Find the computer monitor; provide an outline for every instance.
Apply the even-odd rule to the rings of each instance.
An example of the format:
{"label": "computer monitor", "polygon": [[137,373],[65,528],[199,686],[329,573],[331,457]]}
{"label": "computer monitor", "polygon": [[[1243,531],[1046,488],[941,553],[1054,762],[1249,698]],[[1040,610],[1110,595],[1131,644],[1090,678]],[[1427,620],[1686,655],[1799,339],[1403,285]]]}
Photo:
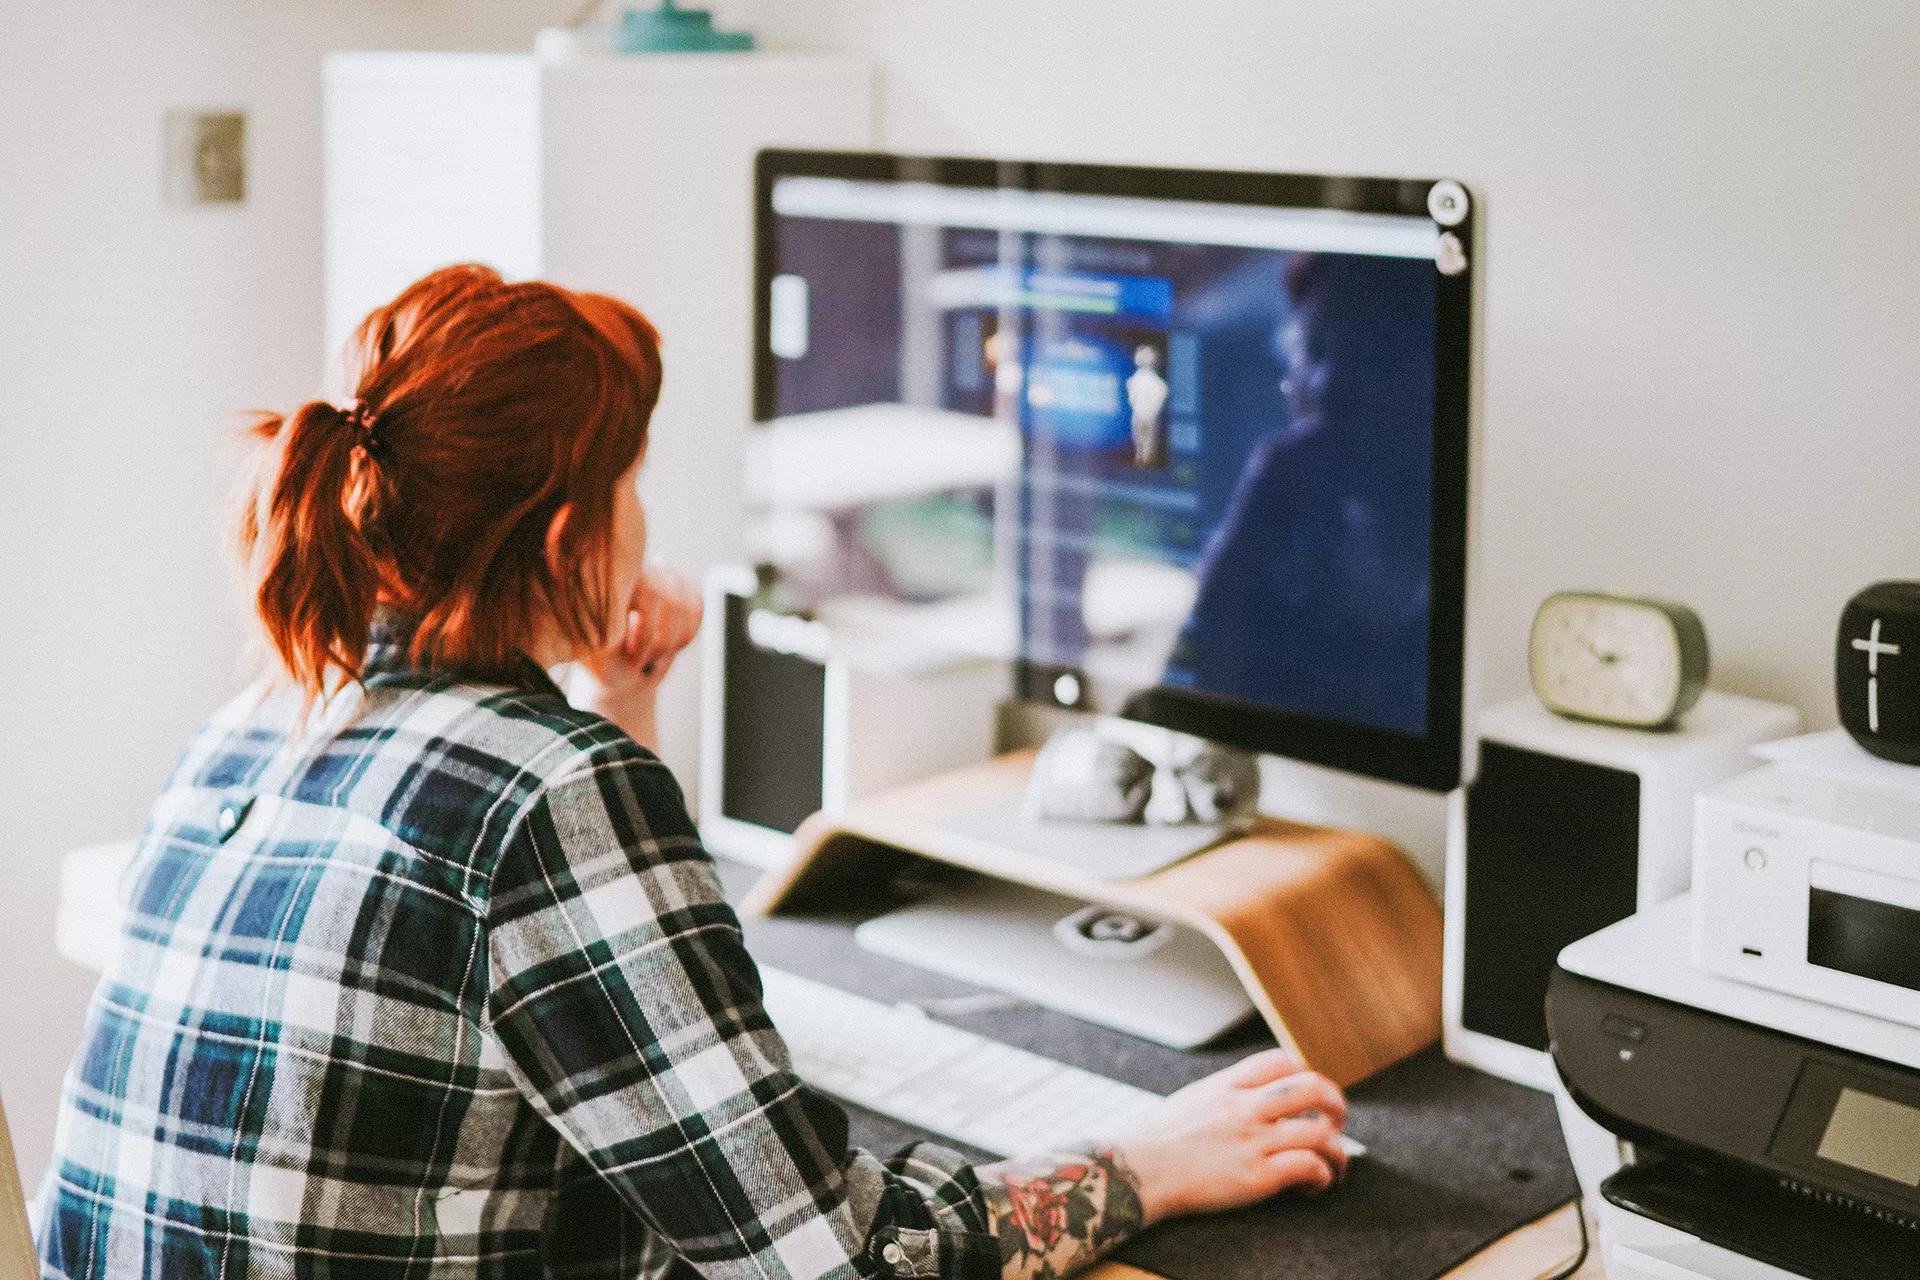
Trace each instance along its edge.
{"label": "computer monitor", "polygon": [[794,591],[827,611],[914,628],[947,644],[1012,657],[1021,696],[1111,713],[1237,746],[1432,789],[1454,788],[1460,776],[1473,230],[1469,197],[1451,182],[771,150],[758,159],[755,411],[762,426],[748,491],[760,514],[757,554],[780,565]]}

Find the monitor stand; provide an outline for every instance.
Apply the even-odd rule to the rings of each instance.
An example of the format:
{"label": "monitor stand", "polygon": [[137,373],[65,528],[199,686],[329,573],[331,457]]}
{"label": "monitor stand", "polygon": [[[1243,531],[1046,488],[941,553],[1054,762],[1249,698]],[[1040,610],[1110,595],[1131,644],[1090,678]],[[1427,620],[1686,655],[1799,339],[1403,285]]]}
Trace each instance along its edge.
{"label": "monitor stand", "polygon": [[1036,818],[1030,815],[1023,793],[1014,793],[944,815],[934,826],[934,835],[942,841],[969,845],[992,862],[1003,864],[1013,860],[1050,865],[1100,879],[1133,879],[1156,872],[1246,832],[1249,824],[1245,820],[1216,824],[1193,823],[1162,825]]}
{"label": "monitor stand", "polygon": [[[1107,879],[1030,857],[996,856],[981,842],[941,838],[937,830],[948,817],[997,795],[1018,796],[1033,773],[1032,755],[1017,752],[859,801],[802,828],[791,865],[765,875],[741,904],[747,914],[862,919],[901,907],[896,888],[948,868],[1056,895],[1063,911],[1091,901],[1177,925],[1216,950],[1275,1040],[1344,1088],[1424,1048],[1436,1039],[1440,1024],[1441,914],[1433,893],[1398,846],[1363,830],[1263,821],[1256,830],[1140,880]],[[1060,947],[1050,924],[1021,961],[961,969],[955,954],[996,949],[978,944],[1011,909],[992,903],[995,909],[967,917],[965,930],[922,932],[910,943],[875,942],[870,928],[868,946],[895,946],[917,964],[1022,993],[1054,1006],[1082,999],[1088,982],[1079,948]],[[1137,994],[1102,992],[1101,1006],[1135,1010],[1125,1015],[1080,1007],[1088,1020],[1149,1030],[1137,1017]],[[1095,971],[1124,976],[1126,988],[1173,955],[1171,938],[1162,951]],[[1187,1042],[1203,1034],[1189,1029],[1150,1033]],[[1057,920],[1062,911],[1051,908],[1036,923]],[[1195,998],[1181,993],[1158,1007]]]}
{"label": "monitor stand", "polygon": [[1149,919],[1005,881],[983,878],[944,887],[919,903],[875,917],[855,928],[855,940],[864,949],[934,972],[999,991],[1177,1049],[1198,1048],[1245,1020],[1255,1010],[1242,982],[1218,947],[1191,927]]}
{"label": "monitor stand", "polygon": [[1185,821],[1120,821],[1037,815],[1030,791],[1040,783],[1031,778],[1022,792],[1002,792],[985,802],[947,812],[936,823],[934,833],[939,839],[966,845],[982,858],[1002,866],[1016,860],[1048,869],[1113,881],[1148,876],[1254,829],[1252,796],[1235,799],[1215,788],[1209,813],[1217,813],[1222,804],[1234,805],[1236,813],[1219,821],[1198,821],[1182,781],[1173,781],[1175,764],[1185,771],[1206,751],[1225,765],[1198,786],[1242,790],[1247,786],[1241,771],[1258,771],[1251,755],[1212,746],[1190,735],[1121,718],[1103,717],[1092,727],[1059,728],[1039,755],[1035,775],[1048,772],[1048,757],[1064,746],[1051,785],[1064,791],[1069,810],[1127,808],[1120,791],[1130,784],[1103,775],[1093,744],[1117,745],[1155,770],[1144,817],[1165,813],[1165,799]]}

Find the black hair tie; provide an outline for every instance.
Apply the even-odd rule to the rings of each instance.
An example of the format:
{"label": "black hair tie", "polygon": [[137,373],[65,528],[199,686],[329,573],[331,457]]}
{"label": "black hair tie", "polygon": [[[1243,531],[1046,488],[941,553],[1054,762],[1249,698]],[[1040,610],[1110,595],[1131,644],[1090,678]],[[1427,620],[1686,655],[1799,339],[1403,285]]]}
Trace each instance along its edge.
{"label": "black hair tie", "polygon": [[365,451],[370,458],[382,459],[386,452],[386,442],[378,428],[380,414],[362,399],[354,398],[343,408],[343,420],[357,435],[357,446]]}

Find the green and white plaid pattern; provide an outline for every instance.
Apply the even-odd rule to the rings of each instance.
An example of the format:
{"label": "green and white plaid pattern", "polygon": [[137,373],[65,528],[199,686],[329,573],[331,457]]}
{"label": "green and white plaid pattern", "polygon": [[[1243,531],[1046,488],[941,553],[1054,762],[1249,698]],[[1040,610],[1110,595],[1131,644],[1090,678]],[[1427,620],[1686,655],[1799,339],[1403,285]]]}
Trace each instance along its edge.
{"label": "green and white plaid pattern", "polygon": [[670,773],[605,719],[574,709],[531,662],[517,686],[477,686],[408,669],[395,633],[377,636],[364,687],[342,693],[297,729],[297,700],[258,688],[217,714],[192,745],[156,808],[125,886],[131,905],[120,957],[97,991],[65,1092],[54,1160],[42,1191],[40,1249],[48,1277],[626,1277],[683,1272],[758,1279],[855,1275],[997,1276],[1001,1257],[976,1177],[953,1152],[922,1144],[884,1162],[848,1148],[845,1112],[800,1082],[761,1005],[759,978]]}

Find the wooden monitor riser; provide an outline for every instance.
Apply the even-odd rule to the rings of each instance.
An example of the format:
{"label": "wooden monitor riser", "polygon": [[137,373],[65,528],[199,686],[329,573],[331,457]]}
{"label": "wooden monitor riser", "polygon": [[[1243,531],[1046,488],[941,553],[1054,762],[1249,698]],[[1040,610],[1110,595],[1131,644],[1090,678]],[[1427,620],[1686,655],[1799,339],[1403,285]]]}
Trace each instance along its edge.
{"label": "wooden monitor riser", "polygon": [[794,863],[765,877],[750,894],[745,909],[757,913],[860,910],[904,863],[917,857],[1187,925],[1209,939],[1224,954],[1277,1041],[1344,1088],[1434,1043],[1439,1036],[1442,921],[1437,900],[1400,849],[1375,835],[1265,819],[1251,832],[1147,877],[1108,881],[1036,858],[1003,856],[965,840],[944,839],[937,829],[943,817],[1022,790],[1031,771],[1032,752],[1021,752],[862,800],[843,812],[818,814],[800,827]]}

